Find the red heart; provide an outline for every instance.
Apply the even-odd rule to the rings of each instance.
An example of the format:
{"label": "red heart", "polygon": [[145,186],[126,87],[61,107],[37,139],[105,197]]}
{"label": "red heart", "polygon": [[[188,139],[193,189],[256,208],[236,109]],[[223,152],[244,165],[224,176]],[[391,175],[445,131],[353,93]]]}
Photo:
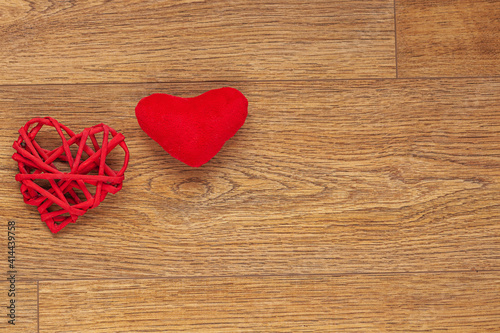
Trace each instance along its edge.
{"label": "red heart", "polygon": [[158,143],[173,157],[193,167],[198,167],[206,163],[218,153],[226,141],[230,139],[240,128],[244,123],[248,113],[248,101],[242,93],[233,88],[227,87],[211,90],[193,98],[183,98],[166,94],[154,94],[144,98],[138,103],[135,110],[137,119],[141,127],[152,139]]}
{"label": "red heart", "polygon": [[[49,117],[44,118],[35,118],[27,122],[19,131],[20,135],[13,145],[17,152],[12,156],[18,163],[20,173],[16,175],[16,180],[21,182],[21,192],[26,203],[37,207],[42,219],[53,233],[57,233],[69,223],[73,223],[89,209],[97,207],[105,198],[108,192],[115,194],[122,188],[123,176],[128,164],[129,153],[122,134],[104,124],[100,124],[86,129],[77,135],[68,128]],[[62,145],[56,149],[48,150],[40,146],[36,140],[37,134],[44,125],[54,127],[61,139]],[[125,153],[124,164],[121,170],[115,171],[106,164],[106,155],[118,145],[122,147]],[[57,159],[68,163],[71,172],[62,172],[52,163]],[[48,190],[43,188],[33,181],[41,179],[47,180],[51,186]],[[100,145],[95,135],[103,132],[103,137]],[[78,149],[74,156],[70,149],[72,145],[77,145]],[[89,190],[88,185],[96,186],[94,196]],[[84,199],[78,196],[76,189],[83,191]],[[87,145],[87,139],[91,140],[93,148]],[[49,211],[50,206],[55,206],[55,211]],[[69,140],[65,138],[65,133],[69,136]],[[83,153],[89,156],[85,160]]]}

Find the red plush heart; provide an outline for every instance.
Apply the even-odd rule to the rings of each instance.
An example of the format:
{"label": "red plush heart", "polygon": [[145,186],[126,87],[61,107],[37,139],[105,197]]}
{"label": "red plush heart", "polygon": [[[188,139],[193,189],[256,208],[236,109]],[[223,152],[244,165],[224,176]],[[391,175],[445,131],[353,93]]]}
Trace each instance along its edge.
{"label": "red plush heart", "polygon": [[[27,122],[19,131],[20,135],[13,145],[17,152],[12,156],[18,163],[20,173],[16,175],[15,179],[21,183],[21,192],[26,203],[37,207],[42,219],[53,233],[57,233],[69,223],[73,223],[89,209],[97,207],[105,198],[108,193],[116,193],[121,189],[125,170],[128,164],[129,153],[122,134],[104,124],[100,124],[86,129],[77,135],[68,128],[49,117],[44,118],[35,118]],[[37,134],[44,125],[54,127],[61,139],[62,145],[56,149],[48,150],[40,146],[36,139]],[[118,145],[125,151],[124,166],[118,171],[111,169],[106,163],[106,156]],[[68,163],[71,172],[61,172],[53,163],[57,160]],[[51,188],[45,189],[35,182],[43,179],[49,182]],[[102,142],[99,143],[95,136],[102,132]],[[95,194],[91,194],[91,189],[88,185],[95,186]],[[84,197],[79,197],[75,190],[80,190]],[[72,153],[71,149],[73,145],[77,147],[76,152]],[[92,146],[87,145],[88,138]],[[69,136],[69,140],[65,138],[65,134]]]}
{"label": "red plush heart", "polygon": [[211,90],[194,98],[183,98],[166,94],[154,94],[144,98],[139,102],[135,110],[137,119],[141,127],[152,139],[158,143],[173,157],[193,167],[198,167],[206,163],[218,153],[226,141],[230,139],[240,128],[244,123],[247,116],[248,101],[242,93],[233,88],[226,87],[219,89]]}

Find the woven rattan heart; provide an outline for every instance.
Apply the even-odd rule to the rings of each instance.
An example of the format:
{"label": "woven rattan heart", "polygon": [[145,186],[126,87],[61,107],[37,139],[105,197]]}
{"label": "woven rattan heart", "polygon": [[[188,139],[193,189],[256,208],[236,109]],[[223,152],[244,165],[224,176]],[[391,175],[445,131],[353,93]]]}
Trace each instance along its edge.
{"label": "woven rattan heart", "polygon": [[[26,203],[37,207],[42,219],[53,233],[57,233],[69,223],[73,223],[89,209],[97,207],[105,198],[108,193],[116,193],[121,189],[125,171],[128,165],[129,153],[122,134],[104,124],[100,124],[84,130],[79,134],[75,134],[68,128],[50,117],[44,118],[35,118],[27,122],[19,131],[20,137],[14,142],[13,147],[17,152],[12,156],[18,163],[20,173],[16,175],[15,179],[21,183],[21,192]],[[41,147],[36,140],[36,136],[44,125],[53,127],[61,139],[61,146],[51,150]],[[111,169],[106,163],[106,157],[118,145],[125,151],[124,166],[118,171]],[[53,164],[57,160],[67,163],[70,168],[69,172],[62,172]],[[43,188],[35,180],[46,180],[50,183],[50,188]],[[102,142],[98,142],[96,135],[100,136],[102,132]],[[78,150],[72,155],[71,149],[72,145]],[[95,186],[95,193],[91,194],[91,187]],[[81,191],[82,195],[78,195],[77,190]],[[88,139],[92,143],[87,145]]]}

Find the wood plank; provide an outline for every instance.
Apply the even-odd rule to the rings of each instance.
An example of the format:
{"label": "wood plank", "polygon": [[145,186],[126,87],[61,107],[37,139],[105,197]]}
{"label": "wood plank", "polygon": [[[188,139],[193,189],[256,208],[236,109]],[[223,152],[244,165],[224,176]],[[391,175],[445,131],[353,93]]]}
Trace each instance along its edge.
{"label": "wood plank", "polygon": [[415,0],[396,0],[397,33],[397,45],[398,73],[399,77],[435,77],[496,76],[500,75],[500,0],[455,0],[437,1]]}
{"label": "wood plank", "polygon": [[[38,331],[37,302],[37,283],[33,281],[15,281],[13,287],[7,279],[11,276],[6,271],[2,271],[2,277],[7,276],[7,278],[2,278],[0,285],[0,303],[1,307],[0,320],[0,331],[14,333],[18,332],[23,333],[32,333]],[[11,306],[11,300],[14,300],[13,307],[14,312],[12,314],[10,308],[6,308]],[[14,324],[9,323],[12,319]],[[1,261],[5,261],[3,257]],[[14,317],[10,317],[11,313]]]}
{"label": "wood plank", "polygon": [[[219,83],[188,84],[48,86],[2,87],[0,102],[10,115],[0,125],[0,206],[5,218],[17,220],[19,228],[19,268],[21,277],[33,279],[123,277],[208,276],[215,275],[438,271],[444,270],[499,269],[500,239],[500,208],[498,201],[500,174],[500,116],[498,112],[500,80],[471,80],[392,80],[250,83],[234,83],[250,100],[250,115],[245,125],[211,162],[198,169],[188,167],[170,157],[141,131],[134,117],[134,106],[141,97],[161,91],[183,96],[193,96],[208,89],[220,87]],[[15,181],[16,165],[10,158],[16,130],[33,116],[48,114],[78,130],[102,121],[125,133],[132,157],[123,190],[55,236],[50,234],[34,207],[24,204]]]}
{"label": "wood plank", "polygon": [[117,3],[108,1],[37,2],[33,3],[18,0],[1,4],[0,38],[3,42],[0,51],[0,84],[45,83],[196,81],[209,80],[300,79],[323,78],[395,77],[393,0],[345,0],[341,1],[317,0],[305,2],[296,0],[277,1],[263,0],[256,1],[240,0],[195,1],[191,0],[159,1],[128,0]]}
{"label": "wood plank", "polygon": [[486,273],[467,272],[444,274],[373,275],[293,277],[247,277],[132,280],[60,281],[40,281],[40,332],[154,332],[263,332],[322,332],[347,331],[352,332],[369,331],[400,332],[419,331],[434,332],[444,330],[466,332],[479,332],[496,331],[500,322],[500,284],[498,272]]}

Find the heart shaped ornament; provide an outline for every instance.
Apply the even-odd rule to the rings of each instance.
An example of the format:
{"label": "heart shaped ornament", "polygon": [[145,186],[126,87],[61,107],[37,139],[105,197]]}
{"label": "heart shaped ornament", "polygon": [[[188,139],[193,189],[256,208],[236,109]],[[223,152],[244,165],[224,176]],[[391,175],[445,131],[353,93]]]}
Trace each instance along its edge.
{"label": "heart shaped ornament", "polygon": [[[122,187],[125,172],[129,159],[129,152],[124,140],[124,136],[105,124],[100,124],[84,130],[79,134],[75,134],[67,127],[61,124],[51,117],[35,118],[27,122],[19,131],[20,137],[13,143],[13,147],[17,152],[11,157],[18,162],[19,172],[14,178],[21,183],[21,190],[25,203],[36,206],[41,215],[42,219],[53,233],[57,233],[69,223],[73,223],[89,209],[97,207],[105,198],[108,193],[117,193]],[[36,139],[37,135],[44,125],[53,127],[61,139],[61,145],[54,149],[47,149],[40,146]],[[117,146],[121,147],[125,154],[123,167],[117,172],[106,164],[106,157]],[[69,168],[69,172],[59,171],[54,162],[65,163]],[[40,182],[46,182],[47,186],[41,186]],[[102,136],[101,140],[97,139]]]}
{"label": "heart shaped ornament", "polygon": [[206,163],[218,153],[227,140],[234,136],[244,123],[248,113],[248,101],[242,93],[233,88],[227,87],[211,90],[193,98],[185,98],[159,93],[151,95],[140,100],[135,110],[137,119],[140,126],[146,134],[159,144],[173,157],[192,167],[198,167]]}

